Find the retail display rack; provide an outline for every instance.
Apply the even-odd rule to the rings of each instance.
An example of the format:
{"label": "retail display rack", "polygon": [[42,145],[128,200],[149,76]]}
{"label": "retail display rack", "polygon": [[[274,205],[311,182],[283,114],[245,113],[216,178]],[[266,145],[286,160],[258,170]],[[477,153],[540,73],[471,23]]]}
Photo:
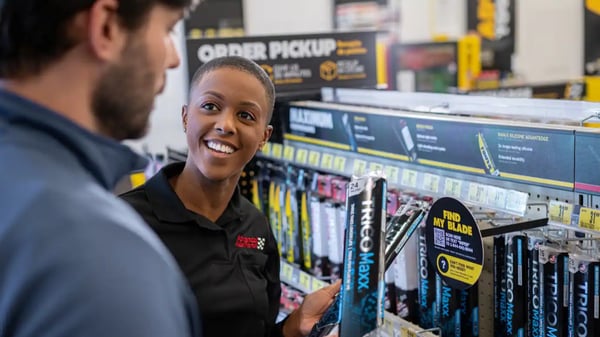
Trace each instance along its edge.
{"label": "retail display rack", "polygon": [[[368,171],[384,171],[390,187],[437,197],[450,196],[468,204],[483,226],[485,261],[483,274],[480,279],[480,336],[493,335],[492,262],[493,243],[490,235],[519,231],[548,224],[557,228],[574,230],[581,234],[597,237],[600,233],[600,175],[596,174],[600,161],[595,144],[600,144],[600,129],[591,128],[596,122],[600,105],[586,102],[569,102],[546,100],[533,100],[391,92],[371,90],[325,88],[322,93],[324,102],[306,101],[292,103],[288,115],[282,117],[285,129],[283,143],[268,143],[261,156],[285,163],[342,176],[360,175]],[[282,260],[282,280],[308,292],[323,286],[321,282]],[[390,315],[386,315],[387,328],[398,325],[408,335],[420,333],[421,329]]]}

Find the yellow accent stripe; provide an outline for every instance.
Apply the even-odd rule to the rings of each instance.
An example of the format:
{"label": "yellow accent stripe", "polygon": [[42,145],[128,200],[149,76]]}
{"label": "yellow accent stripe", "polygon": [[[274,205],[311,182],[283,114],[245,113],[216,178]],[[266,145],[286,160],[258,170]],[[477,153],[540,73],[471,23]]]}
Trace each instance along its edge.
{"label": "yellow accent stripe", "polygon": [[402,155],[385,152],[366,148],[359,147],[358,149],[357,149],[359,153],[362,153],[382,157],[400,160],[405,161],[409,161],[409,157],[405,155]]}
{"label": "yellow accent stripe", "polygon": [[548,179],[534,177],[510,173],[500,172],[500,176],[503,177],[512,179],[532,182],[544,184],[570,188],[574,188],[574,183]]}
{"label": "yellow accent stripe", "polygon": [[425,165],[433,166],[451,169],[480,174],[485,174],[484,170],[480,168],[476,168],[465,166],[459,165],[440,162],[431,160],[423,159],[418,159],[418,162]]}
{"label": "yellow accent stripe", "polygon": [[350,145],[329,141],[316,139],[297,135],[286,133],[285,135],[284,133],[284,138],[288,140],[297,141],[312,144],[330,147],[333,148],[345,150],[350,150]]}

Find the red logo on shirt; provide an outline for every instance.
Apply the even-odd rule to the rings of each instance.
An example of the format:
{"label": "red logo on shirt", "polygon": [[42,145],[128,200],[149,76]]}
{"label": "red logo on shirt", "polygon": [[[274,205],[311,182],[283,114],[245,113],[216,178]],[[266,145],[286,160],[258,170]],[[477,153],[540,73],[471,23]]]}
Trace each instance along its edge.
{"label": "red logo on shirt", "polygon": [[247,248],[254,249],[263,250],[265,245],[265,238],[259,237],[248,237],[240,235],[239,234],[236,240],[235,246],[239,248]]}

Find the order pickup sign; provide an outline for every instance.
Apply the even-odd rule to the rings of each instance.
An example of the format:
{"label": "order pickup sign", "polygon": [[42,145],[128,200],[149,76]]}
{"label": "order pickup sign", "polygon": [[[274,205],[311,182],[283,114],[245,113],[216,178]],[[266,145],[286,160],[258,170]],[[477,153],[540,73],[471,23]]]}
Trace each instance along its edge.
{"label": "order pickup sign", "polygon": [[428,252],[428,257],[431,264],[436,266],[437,272],[450,287],[457,289],[467,289],[476,283],[481,275],[483,264],[483,242],[478,226],[472,214],[460,201],[447,197],[438,200],[433,204],[426,220],[426,237]]}

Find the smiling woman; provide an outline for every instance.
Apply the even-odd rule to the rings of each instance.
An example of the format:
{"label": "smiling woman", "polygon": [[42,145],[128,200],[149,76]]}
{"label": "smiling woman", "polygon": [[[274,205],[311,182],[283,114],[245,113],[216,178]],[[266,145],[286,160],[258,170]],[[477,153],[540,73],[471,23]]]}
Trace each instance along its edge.
{"label": "smiling woman", "polygon": [[172,252],[194,291],[201,313],[205,336],[305,336],[327,308],[339,287],[339,283],[323,289],[307,296],[303,305],[279,325],[275,324],[280,299],[279,256],[275,239],[265,216],[239,193],[238,182],[244,167],[264,145],[271,135],[272,128],[269,124],[274,104],[274,87],[267,74],[255,62],[239,57],[226,57],[212,60],[199,68],[192,80],[189,103],[182,108],[182,121],[189,151],[186,163],[169,164],[144,185],[123,195],[145,219]]}

